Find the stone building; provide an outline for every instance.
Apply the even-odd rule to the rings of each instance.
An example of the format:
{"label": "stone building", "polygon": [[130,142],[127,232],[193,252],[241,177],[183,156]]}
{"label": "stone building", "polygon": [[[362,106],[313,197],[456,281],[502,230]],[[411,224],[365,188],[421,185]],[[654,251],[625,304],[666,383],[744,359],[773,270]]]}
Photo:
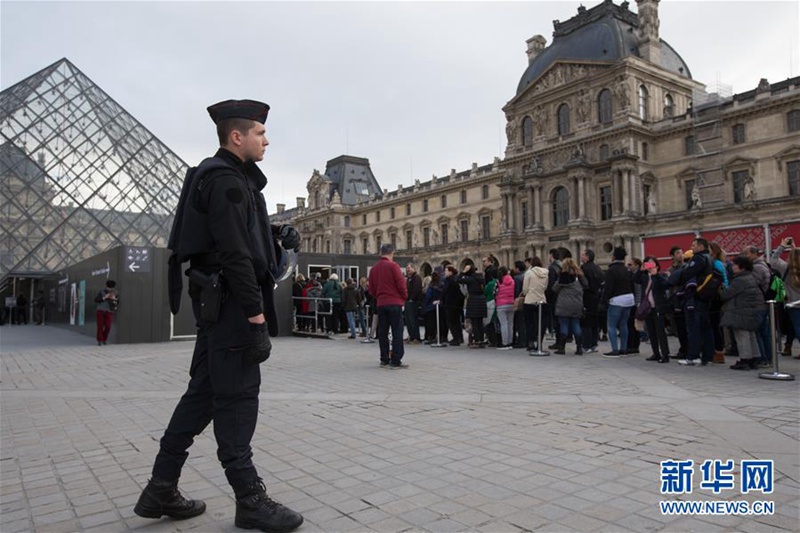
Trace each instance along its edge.
{"label": "stone building", "polygon": [[423,181],[416,180],[413,186],[381,190],[366,159],[343,156],[330,161],[324,174],[315,171],[308,185],[309,203],[300,197],[296,208],[281,211],[277,218],[293,221],[303,235],[305,250],[349,254],[375,253],[382,242],[395,242],[402,253],[432,265],[446,259],[457,263],[492,252],[504,265],[533,254],[544,258],[551,247],[565,246],[575,255],[584,247],[594,248],[603,263],[613,246],[621,245],[639,256],[649,236],[664,234],[697,234],[744,226],[763,226],[800,220],[800,77],[772,84],[763,78],[753,90],[734,95],[724,87],[709,88],[692,78],[688,64],[660,35],[658,0],[637,0],[638,14],[630,11],[628,1],[618,5],[608,0],[592,8],[579,7],[576,15],[565,22],[555,21],[551,44],[539,34],[526,41],[528,62],[512,99],[505,105],[507,144],[504,159]]}

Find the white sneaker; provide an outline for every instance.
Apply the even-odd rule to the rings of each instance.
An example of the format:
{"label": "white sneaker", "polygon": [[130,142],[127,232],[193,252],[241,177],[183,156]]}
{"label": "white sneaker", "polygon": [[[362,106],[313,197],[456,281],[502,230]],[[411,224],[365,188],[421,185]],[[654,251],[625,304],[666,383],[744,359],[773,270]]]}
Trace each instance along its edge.
{"label": "white sneaker", "polygon": [[694,366],[696,365],[696,361],[692,359],[680,359],[682,360],[678,360],[678,364],[688,366]]}

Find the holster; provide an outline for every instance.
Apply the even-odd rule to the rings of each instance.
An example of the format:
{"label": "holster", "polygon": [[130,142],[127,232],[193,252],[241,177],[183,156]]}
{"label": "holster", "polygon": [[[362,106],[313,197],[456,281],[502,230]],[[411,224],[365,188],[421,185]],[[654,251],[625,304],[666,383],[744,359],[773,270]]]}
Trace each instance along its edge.
{"label": "holster", "polygon": [[219,315],[224,295],[224,290],[221,278],[220,273],[216,272],[208,274],[194,268],[190,268],[186,273],[190,280],[197,284],[201,287],[200,299],[201,305],[200,320],[205,323],[216,323],[219,319]]}

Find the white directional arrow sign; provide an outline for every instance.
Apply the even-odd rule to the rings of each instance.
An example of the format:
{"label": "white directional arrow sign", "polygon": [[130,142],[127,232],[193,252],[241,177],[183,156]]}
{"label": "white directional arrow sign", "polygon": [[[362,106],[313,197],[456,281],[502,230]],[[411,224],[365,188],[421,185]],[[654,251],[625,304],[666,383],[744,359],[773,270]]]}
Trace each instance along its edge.
{"label": "white directional arrow sign", "polygon": [[131,262],[129,265],[129,268],[131,272],[136,272],[139,267],[135,262]]}

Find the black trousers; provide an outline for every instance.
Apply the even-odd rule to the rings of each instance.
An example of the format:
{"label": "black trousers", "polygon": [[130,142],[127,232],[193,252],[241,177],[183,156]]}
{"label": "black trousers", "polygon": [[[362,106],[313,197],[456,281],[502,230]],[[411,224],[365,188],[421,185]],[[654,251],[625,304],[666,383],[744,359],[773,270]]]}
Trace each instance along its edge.
{"label": "black trousers", "polygon": [[645,322],[654,356],[668,358],[670,353],[665,322],[665,316],[663,312],[653,311],[647,317]]}
{"label": "black trousers", "polygon": [[462,310],[458,308],[452,308],[448,307],[445,311],[446,315],[446,320],[447,326],[452,336],[453,341],[459,344],[463,343],[463,333],[461,321]]}
{"label": "black trousers", "polygon": [[[539,310],[541,306],[530,304],[524,304],[524,314],[526,330],[527,330],[528,348],[536,347],[539,348],[539,338],[540,334],[539,329]],[[542,324],[542,330],[544,330],[544,324]]]}
{"label": "black trousers", "polygon": [[[171,481],[178,480],[194,439],[213,421],[214,432],[218,447],[217,455],[234,490],[248,485],[257,479],[257,472],[253,463],[250,443],[255,430],[258,413],[258,397],[261,380],[259,364],[244,363],[241,352],[251,336],[249,325],[240,305],[231,296],[222,305],[219,321],[215,324],[199,327],[191,364],[188,388],[180,400],[164,433],[152,472],[153,477]],[[199,298],[192,297],[194,315],[199,322],[200,311]]]}

